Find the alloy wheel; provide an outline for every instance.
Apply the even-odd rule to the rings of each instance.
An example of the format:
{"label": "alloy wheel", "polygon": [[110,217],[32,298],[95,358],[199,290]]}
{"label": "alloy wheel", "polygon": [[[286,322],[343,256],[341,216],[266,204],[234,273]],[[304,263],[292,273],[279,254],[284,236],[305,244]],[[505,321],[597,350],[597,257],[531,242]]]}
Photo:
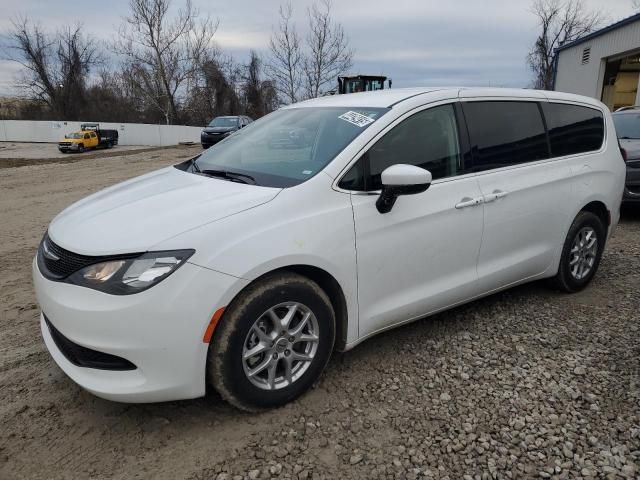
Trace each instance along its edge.
{"label": "alloy wheel", "polygon": [[598,242],[597,235],[594,229],[588,225],[579,230],[574,239],[570,252],[569,268],[572,276],[577,280],[583,280],[592,270],[596,260],[598,249]]}
{"label": "alloy wheel", "polygon": [[265,312],[254,322],[245,339],[242,352],[242,362],[245,375],[254,386],[266,390],[278,390],[291,385],[305,373],[312,363],[318,349],[319,335],[318,321],[312,311],[300,302],[285,302],[272,307]]}

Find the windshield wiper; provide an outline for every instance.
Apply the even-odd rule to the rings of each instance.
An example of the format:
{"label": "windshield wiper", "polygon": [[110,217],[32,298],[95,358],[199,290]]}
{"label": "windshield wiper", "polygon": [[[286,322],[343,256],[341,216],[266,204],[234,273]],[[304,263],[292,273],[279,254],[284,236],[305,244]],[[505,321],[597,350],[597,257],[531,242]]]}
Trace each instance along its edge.
{"label": "windshield wiper", "polygon": [[224,170],[204,169],[206,170],[198,170],[198,173],[214,177],[218,177],[227,179],[231,181],[235,181],[247,184],[251,184],[256,185],[255,178],[250,175],[241,173]]}
{"label": "windshield wiper", "polygon": [[640,138],[636,137],[622,136],[618,138],[621,139],[640,139]]}

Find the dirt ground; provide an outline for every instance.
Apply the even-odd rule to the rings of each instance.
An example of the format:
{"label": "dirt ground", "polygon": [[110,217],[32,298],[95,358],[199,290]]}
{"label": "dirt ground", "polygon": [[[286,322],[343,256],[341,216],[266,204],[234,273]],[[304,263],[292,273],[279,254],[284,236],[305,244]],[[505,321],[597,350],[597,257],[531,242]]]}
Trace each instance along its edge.
{"label": "dirt ground", "polygon": [[125,146],[119,145],[109,149],[100,148],[80,153],[75,152],[71,153],[63,153],[58,150],[57,144],[48,143],[0,142],[0,168],[4,168],[33,165],[48,163],[72,163],[89,159],[102,158],[112,158],[112,157],[129,155],[134,152],[140,153],[161,150],[167,147],[133,146]]}
{"label": "dirt ground", "polygon": [[40,337],[37,307],[31,285],[31,261],[49,220],[67,205],[103,187],[195,155],[200,147],[184,147],[80,161],[0,168],[0,440],[0,479],[155,478],[163,479],[350,478],[465,478],[639,478],[640,452],[640,294],[640,211],[627,211],[608,249],[594,283],[584,292],[570,297],[548,289],[543,283],[523,286],[375,337],[350,352],[334,355],[318,387],[294,403],[262,414],[244,414],[223,403],[214,392],[199,400],[143,405],[118,404],[96,398],[71,382],[50,358]]}

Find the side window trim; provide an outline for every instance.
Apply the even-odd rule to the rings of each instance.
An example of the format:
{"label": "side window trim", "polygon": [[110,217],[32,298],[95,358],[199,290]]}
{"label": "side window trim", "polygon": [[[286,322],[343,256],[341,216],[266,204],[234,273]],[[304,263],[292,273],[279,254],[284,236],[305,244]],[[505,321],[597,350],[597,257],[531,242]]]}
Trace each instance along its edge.
{"label": "side window trim", "polygon": [[473,161],[469,131],[461,102],[459,101],[454,102],[454,109],[457,123],[460,154],[461,162],[460,169],[461,172],[459,176],[464,175],[471,172],[471,168],[473,164]]}
{"label": "side window trim", "polygon": [[554,159],[551,143],[550,135],[548,126],[543,107],[541,102],[536,102],[540,116],[541,116],[545,132],[546,139],[547,145],[548,156],[548,160]]}

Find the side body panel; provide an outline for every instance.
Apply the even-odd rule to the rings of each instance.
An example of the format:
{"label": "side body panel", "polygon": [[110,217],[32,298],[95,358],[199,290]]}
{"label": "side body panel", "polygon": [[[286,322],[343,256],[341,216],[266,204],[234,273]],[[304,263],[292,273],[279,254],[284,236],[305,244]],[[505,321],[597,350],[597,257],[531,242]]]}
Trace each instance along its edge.
{"label": "side body panel", "polygon": [[483,205],[458,209],[454,206],[464,198],[476,198],[481,195],[475,176],[462,178],[454,178],[436,182],[423,194],[400,197],[391,212],[381,215],[375,207],[376,195],[352,195],[355,221],[358,264],[358,283],[360,314],[360,337],[367,336],[401,322],[416,318],[475,296],[478,292],[476,265],[483,224]]}

